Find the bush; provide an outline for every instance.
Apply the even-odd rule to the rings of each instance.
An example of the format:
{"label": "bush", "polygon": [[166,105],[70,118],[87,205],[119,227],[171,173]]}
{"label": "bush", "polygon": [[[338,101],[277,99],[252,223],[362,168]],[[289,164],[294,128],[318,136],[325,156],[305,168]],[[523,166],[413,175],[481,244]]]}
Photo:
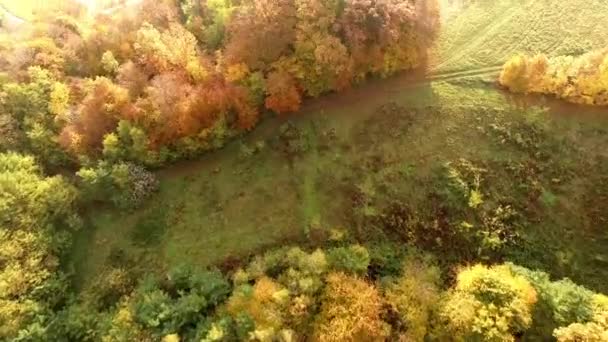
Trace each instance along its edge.
{"label": "bush", "polygon": [[159,183],[154,174],[148,171],[141,166],[130,163],[119,162],[115,164],[110,164],[102,160],[95,168],[83,168],[76,173],[80,179],[85,196],[90,200],[104,200],[108,199],[119,208],[128,209],[138,208],[152,193],[158,189]]}
{"label": "bush", "polygon": [[73,303],[69,305],[55,316],[53,322],[47,330],[47,334],[46,339],[58,341],[60,340],[83,341],[97,341],[99,337],[102,320],[100,320],[101,316],[96,311],[85,305]]}
{"label": "bush", "polygon": [[87,304],[89,304],[90,308],[107,309],[114,305],[123,297],[131,293],[134,287],[134,282],[131,275],[127,270],[120,268],[113,268],[103,272],[96,277],[90,290],[86,295],[87,299]]}
{"label": "bush", "polygon": [[159,182],[153,173],[150,172],[141,166],[133,164],[128,164],[129,176],[129,180],[131,183],[129,191],[129,201],[133,207],[137,207],[154,192],[158,189]]}

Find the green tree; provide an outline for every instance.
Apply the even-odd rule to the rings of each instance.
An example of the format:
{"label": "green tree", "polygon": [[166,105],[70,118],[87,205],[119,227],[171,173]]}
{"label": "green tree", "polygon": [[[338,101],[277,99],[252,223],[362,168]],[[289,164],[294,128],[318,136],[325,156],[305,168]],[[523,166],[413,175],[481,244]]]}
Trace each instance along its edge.
{"label": "green tree", "polygon": [[593,295],[592,306],[593,315],[590,321],[585,323],[573,323],[566,327],[559,328],[555,330],[553,335],[557,338],[558,342],[577,342],[581,341],[588,342],[599,342],[608,340],[608,297],[599,294]]}
{"label": "green tree", "polygon": [[352,273],[355,274],[363,275],[367,272],[370,261],[369,253],[366,248],[360,245],[354,245],[346,247],[339,247],[328,250],[327,255],[330,266],[334,270]]}
{"label": "green tree", "polygon": [[43,333],[40,328],[52,318],[52,309],[59,304],[65,294],[65,278],[59,271],[59,254],[68,247],[69,235],[67,230],[75,221],[74,206],[77,195],[76,190],[60,176],[45,177],[33,157],[12,153],[0,154],[0,339],[9,340],[16,337],[19,331],[33,338]]}

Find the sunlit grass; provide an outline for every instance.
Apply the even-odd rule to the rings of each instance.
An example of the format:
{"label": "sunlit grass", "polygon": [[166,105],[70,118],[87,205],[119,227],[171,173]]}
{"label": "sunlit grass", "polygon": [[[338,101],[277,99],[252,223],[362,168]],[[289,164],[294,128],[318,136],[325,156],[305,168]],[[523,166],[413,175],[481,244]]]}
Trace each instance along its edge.
{"label": "sunlit grass", "polygon": [[59,8],[66,8],[70,6],[82,6],[85,8],[90,8],[93,10],[99,10],[119,2],[116,0],[0,0],[0,5],[1,5],[12,14],[25,20],[33,20],[35,13],[44,13]]}
{"label": "sunlit grass", "polygon": [[594,49],[605,47],[608,43],[608,8],[603,0],[581,0],[563,1],[541,0],[502,0],[489,2],[482,1],[468,5],[462,12],[449,18],[442,30],[437,46],[436,59],[438,71],[445,71],[471,69],[502,64],[511,56],[518,53],[544,53],[550,56],[570,54],[579,54]]}

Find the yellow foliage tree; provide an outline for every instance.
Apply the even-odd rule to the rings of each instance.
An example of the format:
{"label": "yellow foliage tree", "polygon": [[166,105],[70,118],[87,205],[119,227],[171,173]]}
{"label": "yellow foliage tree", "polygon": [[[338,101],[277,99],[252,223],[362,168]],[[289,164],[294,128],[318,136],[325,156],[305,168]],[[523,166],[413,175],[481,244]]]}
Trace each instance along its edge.
{"label": "yellow foliage tree", "polygon": [[514,341],[514,335],[526,330],[532,324],[532,311],[537,300],[536,291],[524,277],[513,274],[508,266],[504,265],[489,267],[481,265],[476,265],[461,271],[458,275],[455,287],[447,295],[440,311],[440,315],[445,321],[448,334],[459,341],[479,340],[488,341]]}
{"label": "yellow foliage tree", "polygon": [[549,94],[573,103],[591,105],[608,105],[608,49],[588,53],[578,57],[566,56],[548,59],[543,54],[531,58],[521,55],[511,58],[504,66],[499,79],[500,83],[510,91],[518,93],[530,93]]}
{"label": "yellow foliage tree", "polygon": [[526,92],[528,88],[527,67],[527,58],[522,55],[518,55],[511,58],[503,67],[499,80],[501,84],[509,89],[510,91],[518,93],[522,93]]}
{"label": "yellow foliage tree", "polygon": [[321,341],[385,341],[388,335],[388,326],[381,318],[383,302],[377,289],[363,280],[341,273],[333,273],[328,275],[326,288],[323,296],[321,309],[314,332],[314,340]]}
{"label": "yellow foliage tree", "polygon": [[246,287],[242,289],[237,289],[229,299],[226,305],[226,311],[235,317],[240,314],[245,313],[249,315],[254,321],[256,325],[256,334],[267,335],[273,335],[279,332],[285,323],[284,308],[288,303],[289,295],[289,291],[270,278],[266,277],[262,277],[256,281],[256,283],[251,290]]}
{"label": "yellow foliage tree", "polygon": [[63,83],[59,82],[55,82],[51,90],[50,96],[49,107],[49,112],[55,115],[57,119],[65,120],[65,116],[69,107],[70,93],[68,86]]}
{"label": "yellow foliage tree", "polygon": [[427,330],[431,314],[439,300],[440,270],[435,266],[429,265],[429,263],[416,256],[408,256],[404,263],[401,277],[394,283],[390,285],[387,291],[386,296],[388,302],[399,314],[407,329],[405,333],[401,334],[401,339],[407,341],[423,341],[427,334]]}

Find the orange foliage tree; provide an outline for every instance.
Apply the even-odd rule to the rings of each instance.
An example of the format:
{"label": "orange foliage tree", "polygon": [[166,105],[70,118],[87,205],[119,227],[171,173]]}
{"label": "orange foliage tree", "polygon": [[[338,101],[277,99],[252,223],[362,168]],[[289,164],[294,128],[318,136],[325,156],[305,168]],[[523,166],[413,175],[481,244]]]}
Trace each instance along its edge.
{"label": "orange foliage tree", "polygon": [[93,83],[89,92],[83,100],[76,113],[69,121],[61,133],[60,143],[67,149],[77,153],[100,152],[105,134],[112,132],[115,128],[119,119],[123,116],[128,116],[133,109],[132,105],[129,101],[128,91],[117,85],[107,78],[97,78]]}
{"label": "orange foliage tree", "polygon": [[228,26],[228,41],[226,45],[226,60],[231,64],[245,63],[251,70],[260,69],[266,67],[283,55],[287,53],[295,38],[296,10],[293,0],[249,0],[238,10]]}
{"label": "orange foliage tree", "polygon": [[268,96],[265,103],[266,107],[278,113],[296,112],[300,107],[301,101],[301,95],[297,87],[297,85],[293,77],[289,74],[283,71],[276,71],[269,74],[267,82],[268,86],[267,92]]}

